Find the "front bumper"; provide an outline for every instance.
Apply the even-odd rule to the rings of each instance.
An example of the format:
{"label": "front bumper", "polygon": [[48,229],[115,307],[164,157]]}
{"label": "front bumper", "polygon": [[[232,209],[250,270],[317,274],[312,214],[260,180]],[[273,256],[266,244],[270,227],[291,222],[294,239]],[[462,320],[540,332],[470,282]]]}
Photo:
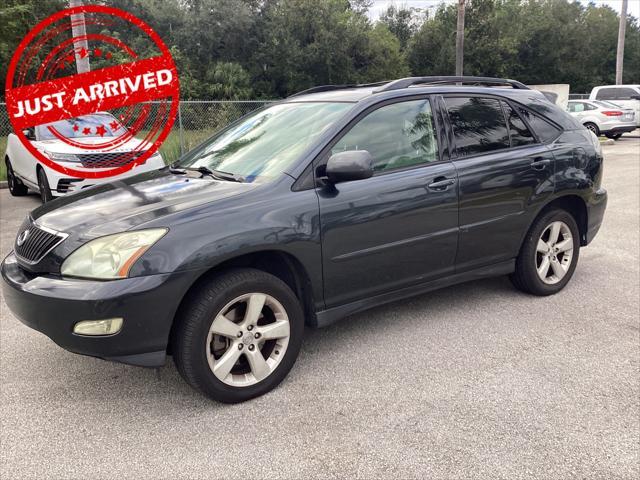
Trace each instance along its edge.
{"label": "front bumper", "polygon": [[[164,364],[170,331],[177,308],[194,278],[188,273],[162,274],[108,281],[97,281],[74,279],[65,279],[49,275],[35,276],[24,271],[18,264],[12,251],[5,259],[0,267],[5,302],[17,318],[26,325],[45,334],[61,347],[72,352],[139,366],[156,367]],[[120,333],[108,336],[82,336],[73,333],[73,327],[77,322],[85,320],[98,320],[122,316],[124,322]]]}
{"label": "front bumper", "polygon": [[587,210],[588,226],[586,234],[585,245],[589,244],[597,234],[601,226],[606,208],[607,204],[608,196],[606,189],[600,188],[592,194],[587,203]]}
{"label": "front bumper", "polygon": [[[99,178],[85,178],[71,177],[68,175],[54,170],[47,166],[43,165],[51,190],[53,196],[60,196],[78,191],[92,186],[124,179],[135,175],[164,167],[165,163],[160,155],[153,156],[144,163],[137,166],[128,171],[118,175]],[[82,170],[76,163],[62,162],[57,162],[62,166],[74,169]],[[89,171],[98,172],[108,170],[103,168],[94,168]]]}

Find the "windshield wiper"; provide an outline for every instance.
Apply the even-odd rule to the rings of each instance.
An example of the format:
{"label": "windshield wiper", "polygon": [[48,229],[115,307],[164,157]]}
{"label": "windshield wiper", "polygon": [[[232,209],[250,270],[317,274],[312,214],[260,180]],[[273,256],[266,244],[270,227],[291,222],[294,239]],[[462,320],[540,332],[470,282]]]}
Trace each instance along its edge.
{"label": "windshield wiper", "polygon": [[244,183],[245,181],[244,177],[240,175],[235,174],[216,170],[212,170],[205,166],[195,167],[187,167],[178,165],[174,163],[170,166],[172,173],[180,173],[180,171],[192,171],[200,173],[203,176],[207,175],[215,179],[220,180],[231,181],[240,183]]}

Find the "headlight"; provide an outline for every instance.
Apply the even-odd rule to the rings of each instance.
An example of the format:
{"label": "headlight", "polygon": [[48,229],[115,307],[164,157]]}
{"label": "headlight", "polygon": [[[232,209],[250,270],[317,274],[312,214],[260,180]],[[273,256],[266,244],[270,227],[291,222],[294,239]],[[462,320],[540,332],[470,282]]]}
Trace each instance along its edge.
{"label": "headlight", "polygon": [[50,158],[55,161],[72,162],[78,163],[82,161],[77,155],[68,153],[62,153],[50,152],[45,150],[44,153]]}
{"label": "headlight", "polygon": [[141,255],[167,233],[168,229],[163,228],[126,232],[98,238],[83,245],[66,258],[61,268],[62,276],[69,276],[96,279],[109,279],[126,278],[132,266]]}

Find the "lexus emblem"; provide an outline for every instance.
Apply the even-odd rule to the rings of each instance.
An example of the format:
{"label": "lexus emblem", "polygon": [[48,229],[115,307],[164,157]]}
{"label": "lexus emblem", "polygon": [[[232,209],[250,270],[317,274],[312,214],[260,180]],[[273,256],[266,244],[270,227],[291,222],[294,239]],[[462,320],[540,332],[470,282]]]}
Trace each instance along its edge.
{"label": "lexus emblem", "polygon": [[17,239],[17,246],[22,246],[28,237],[31,230],[27,229],[20,234]]}

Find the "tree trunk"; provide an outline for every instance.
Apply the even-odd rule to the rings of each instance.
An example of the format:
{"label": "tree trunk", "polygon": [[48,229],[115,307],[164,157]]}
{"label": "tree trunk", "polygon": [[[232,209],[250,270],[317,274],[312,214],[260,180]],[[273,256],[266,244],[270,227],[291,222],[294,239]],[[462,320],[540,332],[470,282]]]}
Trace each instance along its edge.
{"label": "tree trunk", "polygon": [[616,84],[619,85],[623,83],[623,65],[624,53],[625,35],[627,16],[627,0],[623,0],[619,23],[618,40],[617,48],[616,65]]}
{"label": "tree trunk", "polygon": [[[73,41],[77,73],[82,73],[90,71],[89,54],[89,50],[88,43],[86,39],[86,30],[84,13],[71,15],[72,29],[72,36],[79,39]],[[76,7],[82,5],[82,0],[69,0],[69,7]]]}
{"label": "tree trunk", "polygon": [[464,45],[464,30],[465,8],[465,0],[458,0],[457,30],[456,37],[456,60],[455,65],[456,73],[455,71],[456,76],[463,76],[463,67]]}

